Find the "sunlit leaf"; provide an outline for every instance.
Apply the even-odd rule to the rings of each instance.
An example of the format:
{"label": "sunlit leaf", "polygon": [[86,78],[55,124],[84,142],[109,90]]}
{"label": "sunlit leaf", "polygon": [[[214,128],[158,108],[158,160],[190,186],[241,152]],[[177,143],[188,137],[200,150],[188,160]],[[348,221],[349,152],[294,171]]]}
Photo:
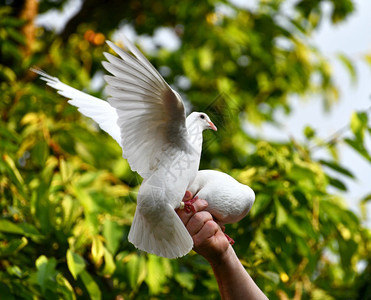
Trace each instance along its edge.
{"label": "sunlit leaf", "polygon": [[343,54],[339,53],[338,56],[339,59],[343,64],[346,68],[350,75],[352,82],[355,83],[357,79],[357,75],[356,70],[353,63],[348,57]]}
{"label": "sunlit leaf", "polygon": [[286,223],[287,219],[287,214],[283,206],[280,204],[278,199],[276,199],[275,202],[276,207],[277,211],[276,220],[276,226],[279,227],[284,224]]}
{"label": "sunlit leaf", "polygon": [[147,272],[144,256],[133,255],[130,259],[127,264],[129,279],[130,285],[132,289],[134,289],[138,288],[144,280],[146,276]]}
{"label": "sunlit leaf", "polygon": [[5,232],[16,234],[23,234],[25,233],[23,229],[18,225],[14,223],[4,219],[0,219],[0,231]]}
{"label": "sunlit leaf", "polygon": [[61,290],[61,292],[63,295],[64,299],[69,300],[75,300],[76,298],[73,288],[70,283],[63,275],[59,274],[56,277],[56,278],[58,285],[59,290]]}
{"label": "sunlit leaf", "polygon": [[358,139],[354,140],[356,139],[345,138],[344,141],[350,146],[363,157],[369,161],[370,163],[371,161],[371,157],[364,145],[363,142]]}
{"label": "sunlit leaf", "polygon": [[96,265],[100,265],[103,257],[105,248],[104,247],[102,242],[99,237],[100,236],[93,236],[92,241],[91,253],[92,255],[93,260]]}
{"label": "sunlit leaf", "polygon": [[163,285],[166,280],[165,269],[164,270],[163,260],[165,259],[156,256],[154,255],[149,255],[148,257],[147,268],[147,275],[145,281],[149,287],[150,291],[150,293],[155,295],[159,293],[161,290]]}
{"label": "sunlit leaf", "polygon": [[8,257],[12,255],[15,255],[25,247],[27,246],[28,242],[28,240],[24,237],[23,237],[19,239],[13,239],[4,244],[1,244],[0,247],[0,257]]}
{"label": "sunlit leaf", "polygon": [[90,274],[85,270],[83,270],[79,275],[84,284],[85,287],[89,294],[91,300],[98,300],[102,299],[101,291],[100,291],[99,287]]}
{"label": "sunlit leaf", "polygon": [[122,236],[123,232],[122,231],[122,227],[117,224],[117,222],[109,220],[106,220],[103,225],[103,235],[105,238],[107,247],[110,251],[110,252],[114,254],[117,250],[119,246]]}
{"label": "sunlit leaf", "polygon": [[47,287],[47,282],[48,280],[52,280],[56,275],[56,270],[55,270],[57,263],[55,259],[53,258],[48,259],[46,256],[42,255],[36,261],[36,266],[38,270],[37,273],[37,282],[40,286],[44,294]]}
{"label": "sunlit leaf", "polygon": [[78,254],[68,249],[66,255],[68,268],[75,280],[76,280],[78,275],[85,269],[85,262],[83,258]]}
{"label": "sunlit leaf", "polygon": [[189,290],[193,290],[195,284],[195,280],[193,274],[189,273],[187,273],[181,272],[183,273],[178,273],[175,275],[175,279],[176,279],[180,286]]}
{"label": "sunlit leaf", "polygon": [[350,126],[355,136],[357,141],[363,142],[364,138],[365,130],[367,129],[368,117],[366,113],[364,112],[355,112],[352,114]]}
{"label": "sunlit leaf", "polygon": [[105,247],[104,250],[104,266],[103,273],[106,275],[112,275],[114,272],[116,268],[116,265],[113,257],[111,253]]}

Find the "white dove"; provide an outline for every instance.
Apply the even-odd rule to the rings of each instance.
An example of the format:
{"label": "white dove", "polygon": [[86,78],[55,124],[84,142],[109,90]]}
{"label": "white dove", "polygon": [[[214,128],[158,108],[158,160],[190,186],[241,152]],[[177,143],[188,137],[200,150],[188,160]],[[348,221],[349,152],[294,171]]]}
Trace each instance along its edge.
{"label": "white dove", "polygon": [[[221,227],[224,231],[224,225],[237,222],[247,215],[253,204],[255,199],[255,193],[249,186],[242,184],[229,175],[225,173],[213,170],[200,170],[192,184],[187,190],[190,191],[195,199],[199,198],[204,199],[208,202],[208,207],[205,209],[210,212],[214,219]],[[226,234],[229,241],[233,244],[235,242]],[[192,199],[188,204],[188,206],[192,204]]]}
{"label": "white dove", "polygon": [[108,61],[103,63],[104,68],[115,76],[104,76],[108,85],[106,90],[110,96],[107,102],[77,90],[63,83],[58,79],[36,69],[31,69],[36,73],[60,94],[70,99],[69,103],[77,107],[80,112],[96,121],[102,129],[108,133],[119,143],[123,150],[123,157],[127,159],[132,170],[138,172],[144,179],[140,187],[137,197],[137,207],[128,238],[138,249],[164,257],[173,258],[184,256],[193,248],[193,242],[191,236],[174,210],[180,206],[187,187],[192,183],[198,171],[202,147],[202,132],[206,129],[218,130],[205,113],[193,112],[186,119],[184,105],[179,94],[168,85],[163,78],[145,57],[131,42],[124,38],[125,51],[107,40],[108,45],[122,58],[116,57],[108,53],[103,53]]}

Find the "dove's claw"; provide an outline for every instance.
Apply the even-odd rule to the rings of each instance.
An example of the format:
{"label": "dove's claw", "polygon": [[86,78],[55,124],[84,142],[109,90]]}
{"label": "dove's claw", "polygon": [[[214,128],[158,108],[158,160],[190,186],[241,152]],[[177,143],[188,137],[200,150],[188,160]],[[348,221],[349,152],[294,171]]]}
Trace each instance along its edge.
{"label": "dove's claw", "polygon": [[198,196],[195,196],[195,197],[189,200],[181,202],[185,204],[181,205],[181,207],[183,207],[187,213],[192,213],[190,212],[196,213],[196,211],[193,205],[193,204],[198,198]]}
{"label": "dove's claw", "polygon": [[235,241],[225,233],[224,234],[226,237],[229,243],[232,245],[236,242]]}

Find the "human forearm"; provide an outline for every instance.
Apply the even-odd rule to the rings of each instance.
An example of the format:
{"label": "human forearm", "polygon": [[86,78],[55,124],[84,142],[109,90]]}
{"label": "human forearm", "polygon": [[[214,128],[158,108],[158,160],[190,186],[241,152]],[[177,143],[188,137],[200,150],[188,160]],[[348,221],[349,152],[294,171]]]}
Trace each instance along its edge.
{"label": "human forearm", "polygon": [[211,265],[218,284],[221,296],[223,300],[258,299],[268,299],[251,278],[242,265],[231,246],[228,249],[218,260],[209,261]]}

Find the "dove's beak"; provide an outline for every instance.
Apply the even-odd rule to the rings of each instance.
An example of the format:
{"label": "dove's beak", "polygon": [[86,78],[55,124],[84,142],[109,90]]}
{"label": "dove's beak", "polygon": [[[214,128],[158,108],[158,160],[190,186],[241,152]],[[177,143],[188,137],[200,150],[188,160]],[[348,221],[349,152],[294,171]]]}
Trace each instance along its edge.
{"label": "dove's beak", "polygon": [[217,131],[217,127],[210,121],[208,121],[208,123],[210,127],[210,129],[215,130],[213,131]]}

